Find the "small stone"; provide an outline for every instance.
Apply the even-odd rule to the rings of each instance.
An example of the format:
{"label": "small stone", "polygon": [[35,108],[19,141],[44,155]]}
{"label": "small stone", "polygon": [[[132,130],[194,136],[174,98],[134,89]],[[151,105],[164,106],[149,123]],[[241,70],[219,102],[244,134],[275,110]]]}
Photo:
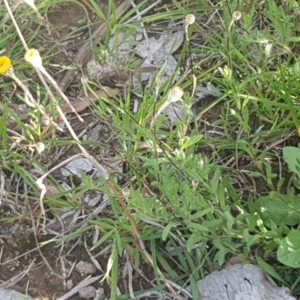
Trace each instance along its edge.
{"label": "small stone", "polygon": [[93,274],[97,271],[95,266],[94,265],[94,264],[87,262],[81,261],[77,263],[76,268],[77,271],[84,274]]}
{"label": "small stone", "polygon": [[142,40],[144,36],[142,32],[136,32],[135,37],[135,41],[141,41]]}
{"label": "small stone", "polygon": [[92,286],[86,286],[88,287],[84,287],[79,290],[79,294],[80,298],[88,299],[93,298],[96,296],[96,289]]}
{"label": "small stone", "polygon": [[74,286],[73,281],[72,279],[68,280],[67,281],[66,286],[68,290],[71,290],[73,287]]}
{"label": "small stone", "polygon": [[93,207],[97,205],[100,201],[102,197],[102,195],[96,195],[95,197],[91,197],[90,194],[88,194],[83,198],[85,199],[83,199],[86,204],[91,207]]}
{"label": "small stone", "polygon": [[103,288],[99,288],[96,290],[96,294],[94,300],[103,300],[105,297],[105,293]]}
{"label": "small stone", "polygon": [[33,300],[33,298],[27,295],[22,294],[16,291],[9,289],[1,289],[0,292],[0,299],[3,300],[20,299],[29,300]]}

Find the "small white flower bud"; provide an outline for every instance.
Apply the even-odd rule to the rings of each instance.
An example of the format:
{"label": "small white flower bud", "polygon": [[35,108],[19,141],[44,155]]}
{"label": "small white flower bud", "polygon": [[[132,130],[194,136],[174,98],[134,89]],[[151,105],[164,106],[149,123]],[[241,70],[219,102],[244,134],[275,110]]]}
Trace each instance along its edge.
{"label": "small white flower bud", "polygon": [[39,69],[42,68],[42,59],[40,55],[38,50],[34,49],[29,49],[26,53],[24,59],[25,57],[25,61],[29,63],[34,67]]}
{"label": "small white flower bud", "polygon": [[240,11],[235,11],[232,16],[232,18],[235,22],[236,21],[240,19],[242,15]]}
{"label": "small white flower bud", "polygon": [[188,14],[185,19],[186,26],[187,24],[188,26],[193,24],[195,21],[195,16],[192,14]]}

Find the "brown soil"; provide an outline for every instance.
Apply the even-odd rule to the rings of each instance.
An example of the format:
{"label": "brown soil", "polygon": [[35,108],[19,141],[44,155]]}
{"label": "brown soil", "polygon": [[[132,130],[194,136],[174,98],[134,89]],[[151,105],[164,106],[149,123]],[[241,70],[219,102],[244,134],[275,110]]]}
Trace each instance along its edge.
{"label": "brown soil", "polygon": [[[69,254],[70,246],[65,247],[61,253],[59,248],[53,242],[40,247],[43,257],[48,263],[52,270],[46,266],[37,248],[32,228],[24,223],[17,222],[9,224],[2,223],[0,227],[0,242],[2,250],[0,283],[4,282],[16,281],[12,278],[19,275],[27,269],[33,261],[33,264],[28,273],[20,280],[16,284],[12,284],[11,288],[22,293],[27,293],[33,297],[39,297],[44,300],[49,299],[55,299],[65,294],[70,290],[64,284],[64,280],[57,276],[62,276],[63,270],[60,257],[64,259],[66,272],[68,272],[73,264],[82,261],[92,263],[83,245],[78,244]],[[152,287],[148,281],[137,272],[133,272],[133,286],[135,290]],[[70,275],[65,282],[71,282],[74,287],[88,276],[80,273],[74,268]],[[104,288],[106,296],[110,294],[110,290],[107,284],[98,280],[93,285],[96,289],[100,288]],[[105,272],[105,268],[110,253],[98,257],[97,260]],[[117,285],[123,293],[127,293],[126,277]],[[50,236],[38,236],[40,243],[50,239]],[[151,274],[151,269],[146,266],[142,269],[144,274]],[[76,300],[81,299],[78,294],[67,299]],[[92,276],[103,275],[101,271],[97,270]],[[120,261],[120,272],[123,270],[124,262]],[[92,254],[95,256],[99,249]],[[123,278],[121,274],[119,278]]]}

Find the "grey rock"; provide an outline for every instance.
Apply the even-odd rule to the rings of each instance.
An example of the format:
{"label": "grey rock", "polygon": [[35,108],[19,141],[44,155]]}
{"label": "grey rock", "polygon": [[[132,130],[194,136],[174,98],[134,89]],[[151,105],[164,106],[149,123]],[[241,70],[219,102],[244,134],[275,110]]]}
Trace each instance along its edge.
{"label": "grey rock", "polygon": [[85,287],[84,287],[79,290],[79,294],[80,298],[89,299],[94,298],[96,295],[96,291],[95,287],[91,286],[87,286]]}
{"label": "grey rock", "polygon": [[83,274],[93,274],[97,272],[96,268],[93,263],[81,261],[77,263],[76,268],[77,271]]}
{"label": "grey rock", "polygon": [[3,300],[33,300],[33,298],[27,295],[25,295],[10,289],[0,289],[0,299]]}
{"label": "grey rock", "polygon": [[284,287],[278,287],[268,275],[264,273],[262,269],[257,266],[249,264],[247,265],[235,264],[221,271],[216,271],[199,281],[197,283],[199,294],[199,299],[204,300],[297,300],[289,294],[289,290]]}
{"label": "grey rock", "polygon": [[104,289],[103,288],[99,288],[96,290],[96,294],[94,300],[103,300],[105,297]]}

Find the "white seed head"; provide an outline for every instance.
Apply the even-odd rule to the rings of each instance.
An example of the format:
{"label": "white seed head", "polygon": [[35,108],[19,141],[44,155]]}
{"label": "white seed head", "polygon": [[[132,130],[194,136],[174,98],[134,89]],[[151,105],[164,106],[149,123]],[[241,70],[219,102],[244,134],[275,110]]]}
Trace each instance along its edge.
{"label": "white seed head", "polygon": [[202,167],[204,164],[204,160],[203,159],[199,159],[198,164],[198,165]]}
{"label": "white seed head", "polygon": [[232,16],[232,18],[235,22],[236,21],[240,19],[242,15],[240,11],[235,11]]}
{"label": "white seed head", "polygon": [[192,185],[193,187],[197,187],[199,185],[199,181],[197,179],[193,179],[192,181]]}
{"label": "white seed head", "polygon": [[169,91],[168,96],[168,101],[169,103],[173,103],[179,101],[182,97],[184,93],[184,92],[179,86],[175,86]]}
{"label": "white seed head", "polygon": [[129,187],[125,187],[122,189],[122,193],[125,198],[127,198],[130,194],[130,188]]}
{"label": "white seed head", "polygon": [[44,143],[40,142],[38,142],[39,143],[36,143],[35,147],[37,152],[39,153],[37,154],[41,154],[45,149],[46,148]]}
{"label": "white seed head", "polygon": [[187,26],[192,25],[195,21],[195,16],[192,14],[188,14],[185,18],[185,22]]}

